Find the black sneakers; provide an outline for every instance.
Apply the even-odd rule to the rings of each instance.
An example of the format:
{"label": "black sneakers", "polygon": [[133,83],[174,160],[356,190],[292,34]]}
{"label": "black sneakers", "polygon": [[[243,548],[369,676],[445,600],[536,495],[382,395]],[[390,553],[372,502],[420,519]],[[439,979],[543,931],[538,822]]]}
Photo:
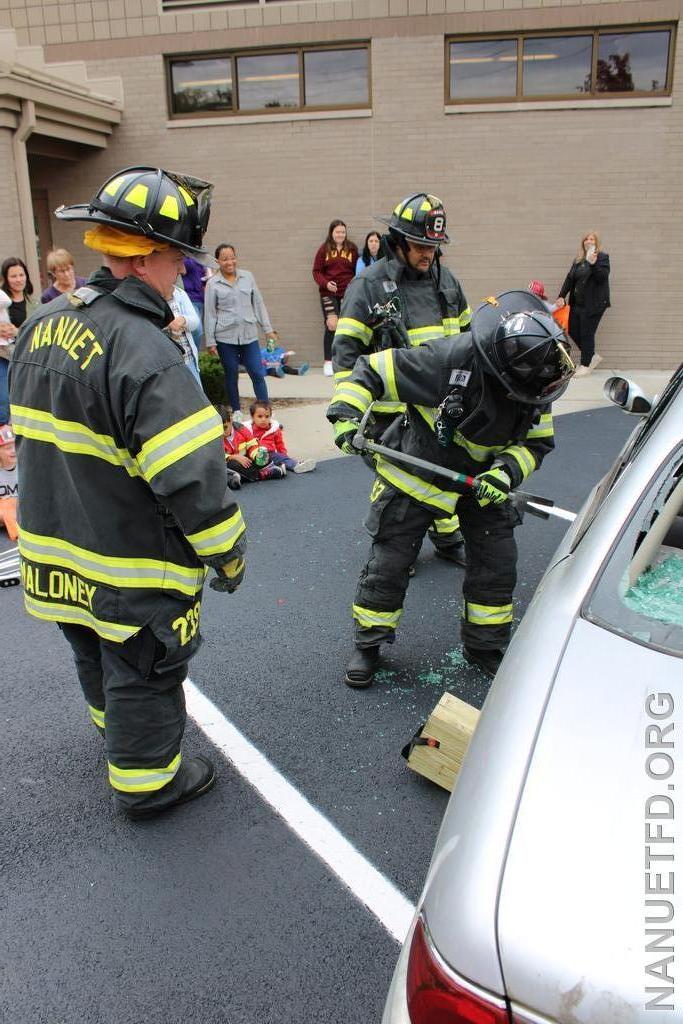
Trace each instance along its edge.
{"label": "black sneakers", "polygon": [[346,668],[345,683],[352,688],[366,688],[370,686],[378,664],[380,652],[380,645],[362,648],[356,648]]}
{"label": "black sneakers", "polygon": [[463,653],[466,661],[478,668],[490,678],[494,678],[501,663],[505,652],[497,649],[478,649],[463,647]]}
{"label": "black sneakers", "polygon": [[201,796],[213,787],[216,777],[214,766],[208,759],[201,755],[181,761],[181,766],[174,780],[167,786],[138,804],[123,808],[128,817],[134,820],[142,820],[167,811],[182,804]]}

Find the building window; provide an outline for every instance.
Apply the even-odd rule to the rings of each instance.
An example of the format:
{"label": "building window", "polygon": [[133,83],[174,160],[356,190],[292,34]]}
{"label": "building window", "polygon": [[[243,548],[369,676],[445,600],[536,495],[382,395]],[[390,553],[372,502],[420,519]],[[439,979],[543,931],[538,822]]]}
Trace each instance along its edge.
{"label": "building window", "polygon": [[185,114],[210,111],[225,111],[231,109],[233,93],[231,63],[228,59],[212,59],[208,60],[184,60],[174,61],[170,67],[170,76],[174,113]]}
{"label": "building window", "polygon": [[518,34],[499,37],[448,39],[446,43],[447,75],[447,102],[455,103],[476,101],[605,97],[606,92],[613,96],[670,95],[673,63],[674,25],[646,27],[546,34]]}
{"label": "building window", "polygon": [[344,46],[324,47],[297,47],[286,50],[253,51],[192,56],[166,57],[169,109],[172,117],[181,118],[244,113],[370,107],[370,48],[369,43]]}
{"label": "building window", "polygon": [[291,53],[276,53],[237,57],[238,109],[250,111],[273,108],[297,108],[300,104],[299,65],[297,52]]}

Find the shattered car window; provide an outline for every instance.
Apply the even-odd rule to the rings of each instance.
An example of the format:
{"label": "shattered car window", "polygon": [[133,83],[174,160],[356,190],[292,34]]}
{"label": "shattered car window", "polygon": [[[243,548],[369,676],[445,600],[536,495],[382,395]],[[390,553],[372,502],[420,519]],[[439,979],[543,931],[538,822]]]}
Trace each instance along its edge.
{"label": "shattered car window", "polygon": [[683,653],[683,463],[679,454],[642,501],[636,513],[631,517],[598,582],[584,609],[584,616],[597,624],[644,644],[664,651]]}

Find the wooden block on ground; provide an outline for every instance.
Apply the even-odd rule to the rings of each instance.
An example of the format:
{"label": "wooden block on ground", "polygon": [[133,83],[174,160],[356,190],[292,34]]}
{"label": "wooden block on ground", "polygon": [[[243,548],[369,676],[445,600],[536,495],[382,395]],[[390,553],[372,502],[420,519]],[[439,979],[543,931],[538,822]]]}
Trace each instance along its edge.
{"label": "wooden block on ground", "polygon": [[410,768],[449,791],[453,789],[456,777],[461,767],[480,714],[478,710],[449,693],[445,692],[424,724],[403,751]]}

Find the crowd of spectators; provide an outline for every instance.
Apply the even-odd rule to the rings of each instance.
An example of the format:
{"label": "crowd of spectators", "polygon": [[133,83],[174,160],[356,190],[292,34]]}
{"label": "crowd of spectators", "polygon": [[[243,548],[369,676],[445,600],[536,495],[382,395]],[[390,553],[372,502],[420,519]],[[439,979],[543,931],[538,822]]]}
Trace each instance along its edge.
{"label": "crowd of spectators", "polygon": [[[309,362],[293,363],[295,352],[282,346],[253,273],[239,265],[236,246],[222,241],[215,249],[215,269],[208,269],[193,258],[185,258],[185,268],[169,303],[175,318],[165,328],[180,348],[189,371],[201,385],[199,354],[201,348],[221,361],[227,405],[217,406],[224,425],[224,441],[230,485],[237,488],[244,482],[284,478],[287,472],[304,473],[316,467],[313,460],[296,460],[287,452],[281,425],[273,416],[266,378],[308,373]],[[595,230],[583,236],[578,253],[560,289],[557,301],[546,305],[574,338],[581,351],[581,365],[576,375],[588,373],[602,360],[595,352],[595,332],[604,311],[609,305],[609,256],[602,249]],[[348,235],[344,220],[333,219],[324,240],[315,254],[311,273],[318,288],[324,323],[323,344],[323,374],[332,375],[332,344],[344,294],[353,277],[386,255],[383,238],[377,230],[368,232],[360,252]],[[10,424],[8,370],[17,331],[38,305],[27,266],[20,257],[8,257],[0,267],[0,428]],[[49,283],[39,298],[44,303],[80,288],[87,280],[76,273],[72,254],[62,247],[48,252],[46,264]],[[249,406],[250,419],[245,421],[240,410],[239,373],[244,368],[251,381],[256,401]],[[543,282],[534,279],[528,288],[547,301]],[[8,435],[2,435],[7,456]]]}

